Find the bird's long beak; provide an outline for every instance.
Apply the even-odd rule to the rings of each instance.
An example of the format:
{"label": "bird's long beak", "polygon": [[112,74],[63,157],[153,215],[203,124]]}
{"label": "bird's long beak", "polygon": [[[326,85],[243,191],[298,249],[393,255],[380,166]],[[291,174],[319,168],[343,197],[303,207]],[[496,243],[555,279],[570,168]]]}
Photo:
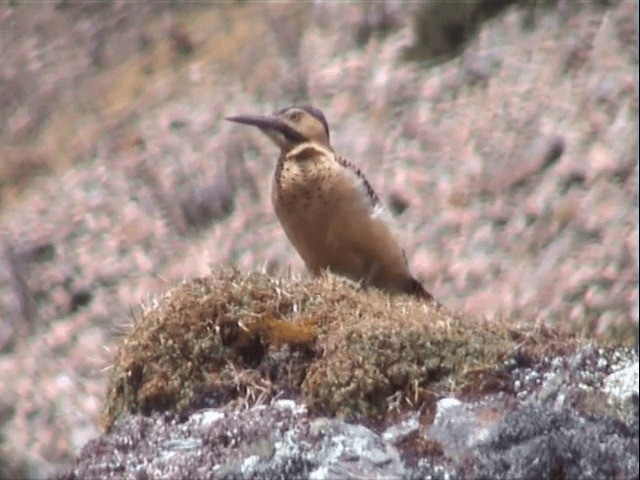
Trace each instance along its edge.
{"label": "bird's long beak", "polygon": [[277,145],[281,146],[285,143],[299,143],[307,140],[304,136],[292,127],[277,117],[273,116],[245,114],[235,116],[225,117],[226,120],[238,123],[257,127],[273,140]]}

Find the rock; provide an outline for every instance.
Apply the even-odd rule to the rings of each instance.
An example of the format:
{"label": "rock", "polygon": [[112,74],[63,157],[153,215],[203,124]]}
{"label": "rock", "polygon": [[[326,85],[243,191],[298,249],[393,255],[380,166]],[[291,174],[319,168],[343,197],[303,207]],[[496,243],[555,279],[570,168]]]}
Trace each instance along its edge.
{"label": "rock", "polygon": [[[375,428],[334,418],[314,417],[300,401],[287,399],[236,411],[223,408],[205,408],[183,415],[168,412],[155,413],[148,417],[128,415],[116,423],[110,432],[90,441],[82,450],[73,468],[55,477],[59,480],[127,478],[269,479],[380,478],[390,479],[535,478],[638,478],[638,435],[637,356],[628,350],[610,350],[582,347],[573,354],[538,363],[507,361],[503,367],[509,372],[505,384],[518,383],[516,397],[504,393],[483,395],[470,402],[451,397],[439,399],[435,416],[404,415],[380,434]],[[613,399],[632,399],[621,404],[621,411],[611,411],[606,402],[589,402],[592,398],[601,399],[603,395]],[[424,418],[432,418],[432,425],[425,425]]]}

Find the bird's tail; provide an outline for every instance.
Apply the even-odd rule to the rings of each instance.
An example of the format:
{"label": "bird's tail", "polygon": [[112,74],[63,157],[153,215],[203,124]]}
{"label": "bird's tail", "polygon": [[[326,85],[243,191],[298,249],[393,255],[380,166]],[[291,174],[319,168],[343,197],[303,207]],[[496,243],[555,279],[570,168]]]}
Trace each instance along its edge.
{"label": "bird's tail", "polygon": [[432,303],[436,305],[439,305],[431,293],[426,290],[418,280],[411,276],[408,287],[407,292],[408,293],[426,301],[428,303]]}

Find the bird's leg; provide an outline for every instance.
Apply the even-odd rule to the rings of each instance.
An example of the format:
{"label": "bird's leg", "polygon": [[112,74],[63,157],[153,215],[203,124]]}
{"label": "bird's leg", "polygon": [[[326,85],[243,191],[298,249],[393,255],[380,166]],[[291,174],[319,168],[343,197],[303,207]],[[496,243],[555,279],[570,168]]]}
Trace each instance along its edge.
{"label": "bird's leg", "polygon": [[367,274],[364,278],[363,281],[364,286],[367,287],[372,284],[376,284],[375,283],[374,281],[381,269],[381,265],[377,262],[373,262],[370,266],[368,270]]}

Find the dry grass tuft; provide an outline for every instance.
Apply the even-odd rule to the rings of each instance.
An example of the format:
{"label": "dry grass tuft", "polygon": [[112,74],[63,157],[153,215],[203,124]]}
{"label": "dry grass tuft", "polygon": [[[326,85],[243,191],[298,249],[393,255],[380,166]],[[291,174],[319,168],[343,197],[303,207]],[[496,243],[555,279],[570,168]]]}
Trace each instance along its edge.
{"label": "dry grass tuft", "polygon": [[206,278],[189,281],[169,290],[152,305],[143,308],[143,313],[121,345],[111,376],[103,424],[108,429],[123,412],[149,413],[154,410],[176,409],[180,411],[205,404],[219,406],[231,402],[235,408],[265,402],[277,395],[300,395],[317,411],[349,418],[368,416],[380,419],[392,410],[416,408],[434,400],[433,392],[456,390],[468,393],[507,388],[499,381],[504,375],[502,361],[511,356],[534,358],[568,349],[574,342],[570,337],[543,328],[515,327],[504,322],[471,321],[403,295],[392,296],[374,289],[365,290],[346,280],[330,275],[317,279],[275,279],[259,273],[244,274],[229,269]]}

